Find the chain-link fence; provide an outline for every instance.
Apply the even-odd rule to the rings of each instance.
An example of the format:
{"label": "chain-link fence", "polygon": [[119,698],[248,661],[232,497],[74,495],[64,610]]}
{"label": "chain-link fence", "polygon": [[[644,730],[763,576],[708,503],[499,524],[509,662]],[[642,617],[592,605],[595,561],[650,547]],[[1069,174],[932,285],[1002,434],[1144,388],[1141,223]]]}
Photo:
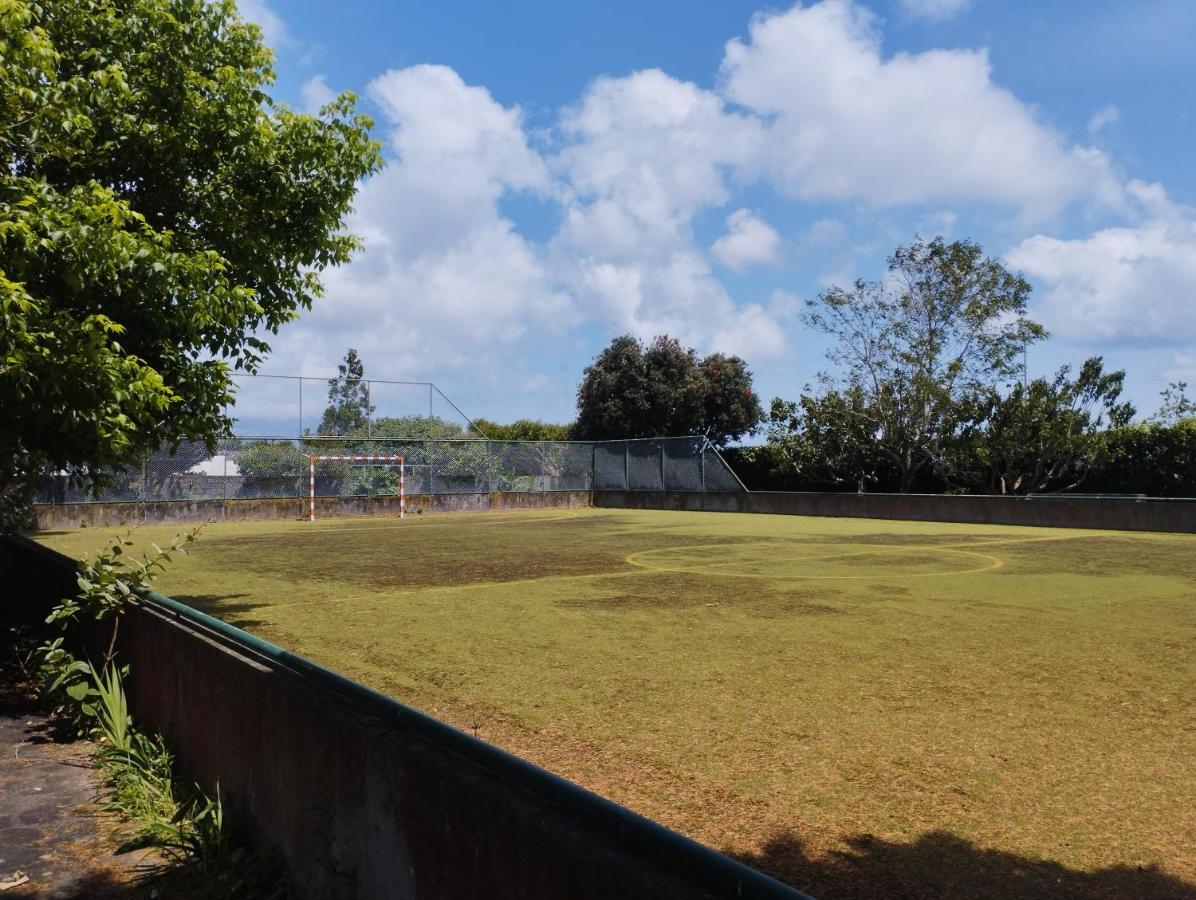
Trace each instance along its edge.
{"label": "chain-link fence", "polygon": [[[426,437],[485,437],[473,428],[473,423],[434,383],[389,381],[372,379],[338,379],[235,373],[232,377],[235,402],[224,410],[234,423],[233,433],[243,435],[322,435],[354,432],[353,436],[392,437],[413,433]],[[328,415],[338,401],[350,412],[347,416]],[[335,402],[329,393],[335,384],[341,399]],[[430,427],[437,428],[436,433],[427,433]]]}
{"label": "chain-link fence", "polygon": [[[146,456],[140,463],[96,479],[52,475],[44,478],[35,501],[40,504],[92,502],[139,502],[287,498],[306,498],[309,491],[309,457],[324,455],[403,455],[407,494],[451,494],[498,491],[525,492],[597,489],[643,491],[741,491],[742,485],[714,448],[702,437],[601,442],[522,442],[464,439],[442,440],[415,439],[273,438],[231,438],[221,441],[213,453],[201,444],[184,444],[172,452],[163,451]],[[320,459],[315,463],[317,496],[390,496],[397,492],[398,474],[393,464]]]}

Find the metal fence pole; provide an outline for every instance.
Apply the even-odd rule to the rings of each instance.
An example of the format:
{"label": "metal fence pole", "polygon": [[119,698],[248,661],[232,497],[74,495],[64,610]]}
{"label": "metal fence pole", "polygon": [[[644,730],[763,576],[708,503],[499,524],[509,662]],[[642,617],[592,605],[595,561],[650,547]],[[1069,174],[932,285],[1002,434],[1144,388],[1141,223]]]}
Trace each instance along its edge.
{"label": "metal fence pole", "polygon": [[666,481],[666,473],[665,450],[666,442],[662,440],[660,443],[660,470],[661,490],[663,491],[667,490]]}
{"label": "metal fence pole", "polygon": [[706,465],[705,461],[706,453],[706,447],[704,442],[699,453],[700,475],[700,486],[702,494],[706,492]]}
{"label": "metal fence pole", "polygon": [[367,420],[367,437],[372,437],[372,408],[370,404],[370,386],[371,382],[367,380],[365,383],[365,393]]}
{"label": "metal fence pole", "polygon": [[302,437],[303,428],[302,421],[302,406],[303,384],[303,379],[301,378],[297,379],[298,386],[298,426],[297,437]]}
{"label": "metal fence pole", "polygon": [[630,486],[629,469],[629,441],[624,441],[624,490],[627,491],[631,490]]}

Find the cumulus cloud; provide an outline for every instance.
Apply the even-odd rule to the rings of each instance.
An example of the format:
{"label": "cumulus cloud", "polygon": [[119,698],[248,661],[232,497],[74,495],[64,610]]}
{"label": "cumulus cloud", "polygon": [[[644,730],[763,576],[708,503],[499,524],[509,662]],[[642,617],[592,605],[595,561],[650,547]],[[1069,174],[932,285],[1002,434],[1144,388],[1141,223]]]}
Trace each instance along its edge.
{"label": "cumulus cloud", "polygon": [[727,111],[719,96],[654,69],[619,78],[601,78],[591,86],[579,104],[564,113],[560,126],[566,142],[555,163],[568,188],[568,214],[561,237],[576,246],[606,255],[642,255],[647,250],[670,250],[686,240],[689,223],[698,209],[721,205],[729,199],[725,176],[729,168],[745,165],[758,152],[764,137],[762,124],[753,117]]}
{"label": "cumulus cloud", "polygon": [[369,94],[382,111],[387,135],[388,167],[362,186],[350,228],[365,238],[367,248],[351,265],[328,275],[328,296],[308,318],[306,358],[323,360],[317,370],[326,371],[349,343],[358,347],[366,359],[388,356],[401,346],[401,372],[431,374],[478,364],[487,353],[497,358],[507,346],[532,332],[564,328],[572,318],[568,298],[555,286],[538,247],[521,236],[499,208],[502,197],[518,191],[545,192],[551,183],[544,162],[527,143],[519,108],[502,106],[484,89],[465,84],[453,70],[438,66],[418,66],[383,74],[369,85]]}
{"label": "cumulus cloud", "polygon": [[994,83],[987,53],[982,50],[938,50],[882,56],[876,16],[851,0],[828,0],[753,19],[746,42],[735,38],[727,43],[720,74],[720,90],[727,98],[770,119],[765,166],[784,192],[801,200],[853,199],[876,205],[919,204],[962,201],[990,202],[1013,207],[1032,217],[1049,216],[1072,202],[1096,196],[1105,203],[1118,202],[1118,187],[1107,158],[1097,149],[1070,146],[1026,105]]}
{"label": "cumulus cloud", "polygon": [[780,245],[780,236],[769,224],[745,208],[741,208],[729,215],[726,219],[727,233],[712,244],[711,251],[722,264],[736,271],[740,271],[752,265],[776,262]]}
{"label": "cumulus cloud", "polygon": [[764,125],[754,116],[728,110],[720,96],[657,70],[645,70],[620,78],[601,78],[592,84],[578,104],[565,111],[559,126],[563,143],[552,164],[561,184],[564,218],[552,247],[563,284],[612,328],[647,337],[666,332],[703,349],[739,350],[752,335],[758,341],[757,355],[779,353],[784,339],[779,325],[759,306],[738,306],[715,276],[693,237],[692,220],[700,210],[724,205],[730,197],[729,181],[761,152]]}
{"label": "cumulus cloud", "polygon": [[971,5],[971,0],[899,0],[901,9],[909,16],[932,21],[942,21],[953,17],[965,11]]}
{"label": "cumulus cloud", "polygon": [[337,93],[328,86],[323,74],[317,74],[303,83],[300,89],[303,110],[310,114],[316,114],[324,106],[336,99]]}
{"label": "cumulus cloud", "polygon": [[1103,106],[1094,113],[1087,124],[1087,129],[1090,134],[1095,135],[1118,123],[1121,116],[1119,108],[1111,104]]}
{"label": "cumulus cloud", "polygon": [[1193,301],[1193,287],[1196,283],[1196,221],[1192,211],[1171,202],[1160,186],[1131,181],[1125,190],[1139,212],[1137,224],[1103,229],[1083,238],[1068,240],[1039,235],[1025,239],[1006,255],[1006,261],[1036,281],[1044,291],[1039,311],[1050,329],[1062,337],[1078,340],[1144,339],[1168,342],[1196,339],[1196,305]]}

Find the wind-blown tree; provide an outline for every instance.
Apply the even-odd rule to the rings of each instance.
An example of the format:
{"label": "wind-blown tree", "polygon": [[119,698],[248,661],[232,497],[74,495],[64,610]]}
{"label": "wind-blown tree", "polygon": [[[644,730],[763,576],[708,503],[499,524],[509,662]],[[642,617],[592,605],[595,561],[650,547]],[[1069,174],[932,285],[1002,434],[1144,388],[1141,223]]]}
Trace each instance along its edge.
{"label": "wind-blown tree", "polygon": [[1160,409],[1148,420],[1154,424],[1168,426],[1177,424],[1187,419],[1196,418],[1196,402],[1188,398],[1187,393],[1188,383],[1184,381],[1171,382],[1160,394],[1161,400]]}
{"label": "wind-blown tree", "polygon": [[752,386],[752,376],[741,358],[714,353],[699,361],[694,350],[667,336],[659,336],[646,346],[630,334],[616,338],[585,370],[578,392],[578,415],[573,434],[578,439],[593,440],[705,434],[718,447],[756,429],[764,414]]}
{"label": "wind-blown tree", "polygon": [[1072,380],[1069,366],[1062,367],[1052,379],[1037,378],[1027,384],[1017,383],[1004,394],[989,389],[974,398],[969,423],[960,432],[952,478],[979,489],[1001,494],[1017,494],[1069,490],[1079,486],[1098,463],[1104,450],[1102,430],[1126,426],[1135,414],[1132,404],[1119,402],[1125,378],[1125,371],[1105,372],[1101,357],[1090,357]]}
{"label": "wind-blown tree", "polygon": [[970,241],[946,242],[940,237],[928,242],[918,239],[906,247],[898,247],[888,262],[888,278],[874,282],[858,280],[850,290],[832,286],[811,302],[804,321],[834,339],[827,358],[839,368],[828,380],[831,387],[860,392],[864,401],[860,409],[877,444],[897,471],[898,490],[908,491],[924,469],[942,470],[944,445],[960,426],[958,411],[962,400],[1015,374],[1025,346],[1047,336],[1042,327],[1025,316],[1031,288],[1025,279],[1006,270],[997,260],[985,257],[980,246]]}
{"label": "wind-blown tree", "polygon": [[369,431],[370,416],[374,410],[369,401],[369,388],[364,379],[364,364],[354,348],[349,348],[343,361],[338,366],[338,377],[328,380],[328,405],[324,410],[317,434],[321,436],[338,436]]}
{"label": "wind-blown tree", "polygon": [[266,338],[322,294],[321,271],[347,261],[359,242],[341,230],[360,179],[380,166],[380,155],[348,93],[310,117],[275,105],[265,91],[273,79],[272,59],[258,28],[238,18],[233,0],[127,0],[0,0],[0,406],[6,413],[0,436],[0,493],[13,507],[43,470],[96,473],[129,461],[145,450],[187,439],[212,440],[231,426],[225,410],[231,398],[230,369],[254,371],[269,349]]}

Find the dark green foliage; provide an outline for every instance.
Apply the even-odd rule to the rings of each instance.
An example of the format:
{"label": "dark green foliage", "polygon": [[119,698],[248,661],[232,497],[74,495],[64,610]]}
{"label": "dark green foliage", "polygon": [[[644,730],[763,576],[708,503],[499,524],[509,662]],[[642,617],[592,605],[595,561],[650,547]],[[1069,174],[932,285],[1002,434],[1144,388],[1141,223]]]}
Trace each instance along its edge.
{"label": "dark green foliage", "polygon": [[1126,372],[1105,373],[1101,357],[1087,359],[1073,381],[1069,367],[1062,367],[1053,379],[1039,378],[1025,384],[1017,383],[1004,394],[990,388],[961,406],[966,422],[947,450],[944,470],[951,482],[983,493],[1018,494],[1076,489],[1100,462],[1105,447],[1100,432],[1106,426],[1117,428],[1126,425],[1135,413],[1130,403],[1118,403]]}
{"label": "dark green foliage", "polygon": [[369,404],[369,386],[364,380],[364,364],[354,348],[349,348],[342,364],[338,364],[338,377],[328,381],[328,403],[316,433],[321,436],[338,436],[367,431],[374,407]]}
{"label": "dark green foliage", "polygon": [[585,371],[578,393],[578,417],[572,435],[579,440],[596,440],[704,434],[719,447],[754,430],[764,415],[752,387],[751,375],[742,359],[715,353],[699,361],[694,350],[667,336],[659,336],[646,346],[631,335],[618,336]]}
{"label": "dark green foliage", "polygon": [[352,95],[344,95],[313,118],[274,105],[264,89],[273,81],[272,60],[257,27],[241,21],[231,0],[131,0],[119,4],[104,0],[0,1],[0,320],[0,405],[8,416],[0,435],[0,488],[7,504],[16,486],[49,469],[93,472],[114,468],[149,449],[186,439],[211,440],[229,427],[230,367],[254,371],[269,347],[263,339],[322,295],[321,271],[348,260],[358,241],[341,231],[359,180],[381,164],[377,145],[368,137],[369,120],[355,114]]}
{"label": "dark green foliage", "polygon": [[1116,493],[1139,493],[1162,497],[1196,497],[1196,418],[1188,418],[1169,425],[1149,423],[1114,429],[1100,435],[1102,462],[1085,483],[1083,490]]}

